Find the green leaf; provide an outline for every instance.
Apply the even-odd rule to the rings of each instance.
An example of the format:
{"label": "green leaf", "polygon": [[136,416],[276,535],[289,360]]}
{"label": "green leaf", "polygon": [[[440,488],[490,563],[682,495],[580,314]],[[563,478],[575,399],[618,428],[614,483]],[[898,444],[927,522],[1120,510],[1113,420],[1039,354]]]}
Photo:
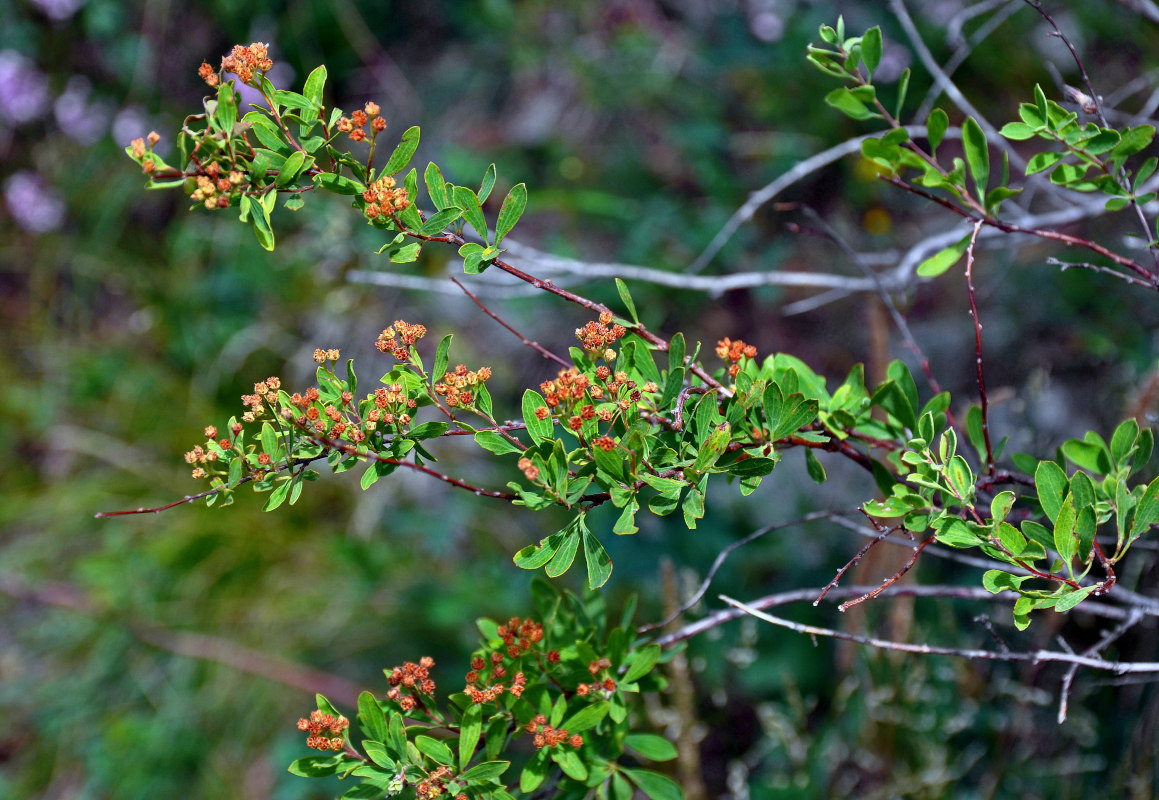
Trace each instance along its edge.
{"label": "green leaf", "polygon": [[448,746],[441,741],[425,735],[417,735],[414,740],[415,746],[425,755],[440,764],[451,766],[454,764],[454,755]]}
{"label": "green leaf", "polygon": [[497,218],[496,227],[496,236],[494,244],[497,246],[504,239],[519,220],[525,209],[527,201],[527,192],[526,185],[522,182],[512,187],[504,199]]}
{"label": "green leaf", "polygon": [[548,748],[542,748],[532,757],[525,766],[521,774],[519,784],[520,791],[524,793],[530,793],[540,786],[547,774],[549,767]]}
{"label": "green leaf", "polygon": [[1020,141],[1032,138],[1035,134],[1035,128],[1021,122],[1014,122],[1005,124],[999,131],[1000,135],[1008,139],[1015,141]]}
{"label": "green leaf", "polygon": [[932,155],[936,155],[936,151],[938,147],[943,140],[946,130],[948,129],[949,121],[947,113],[942,108],[934,108],[927,117],[926,125],[927,131],[927,137]]}
{"label": "green leaf", "polygon": [[1137,505],[1135,516],[1131,529],[1130,537],[1132,541],[1137,538],[1159,520],[1159,478],[1155,478],[1147,487]]}
{"label": "green leaf", "polygon": [[607,581],[612,571],[612,562],[605,549],[595,536],[589,531],[586,525],[581,523],[589,588],[596,589],[602,587]]}
{"label": "green leaf", "polygon": [[446,228],[459,219],[462,215],[461,209],[450,207],[436,213],[426,220],[419,229],[419,233],[425,236],[436,236],[442,233]]}
{"label": "green leaf", "polygon": [[562,575],[571,567],[579,545],[581,536],[579,532],[569,528],[557,551],[545,567],[545,573],[552,578]]}
{"label": "green leaf", "polygon": [[439,167],[433,162],[429,162],[424,173],[424,181],[432,201],[437,209],[444,210],[452,203],[447,198],[446,184]]}
{"label": "green leaf", "polygon": [[624,768],[624,772],[640,789],[646,795],[653,800],[683,800],[683,793],[678,784],[670,778],[655,772],[639,769]]}
{"label": "green leaf", "polygon": [[1098,587],[1094,584],[1068,593],[1061,596],[1054,605],[1054,610],[1058,613],[1065,613],[1076,606]]}
{"label": "green leaf", "polygon": [[231,85],[227,82],[220,85],[217,97],[217,105],[214,116],[220,130],[229,135],[232,131],[237,119],[238,109]]}
{"label": "green leaf", "polygon": [[462,773],[460,778],[467,781],[484,781],[491,780],[498,777],[509,768],[511,762],[507,761],[487,761],[474,766]]}
{"label": "green leaf", "polygon": [[385,714],[371,693],[364,690],[359,696],[358,703],[359,723],[369,739],[381,742],[386,740],[388,736],[388,728]]}
{"label": "green leaf", "polygon": [[275,487],[263,508],[263,511],[268,512],[275,510],[284,503],[288,496],[290,488],[290,481],[284,481]]}
{"label": "green leaf", "polygon": [[635,305],[625,282],[617,277],[615,282],[619,296],[633,321],[638,323],[639,321]]}
{"label": "green leaf", "polygon": [[379,174],[383,176],[390,176],[402,171],[410,161],[419,146],[420,130],[419,126],[412,126],[405,131],[387,163]]}
{"label": "green leaf", "polygon": [[493,162],[486,170],[477,195],[480,203],[484,203],[489,197],[491,191],[494,186],[496,178],[496,167]]}
{"label": "green leaf", "polygon": [[[301,173],[308,167],[306,154],[301,151],[294,151],[285,161],[275,181],[276,185],[280,187],[294,182]],[[313,163],[313,158],[309,158],[309,162]]]}
{"label": "green leaf", "polygon": [[513,560],[516,565],[523,569],[533,570],[545,565],[553,558],[570,534],[570,529],[565,529],[542,539],[538,545],[528,545],[520,550],[514,555]]}
{"label": "green leaf", "polygon": [[937,531],[937,541],[948,546],[961,549],[977,546],[985,541],[985,537],[979,533],[966,522],[956,517],[945,517],[934,524]]}
{"label": "green leaf", "polygon": [[595,727],[607,716],[609,709],[609,704],[605,701],[596,703],[584,707],[563,722],[562,727],[570,733],[581,733]]}
{"label": "green leaf", "polygon": [[474,755],[476,749],[482,733],[482,706],[472,702],[464,712],[460,722],[459,740],[458,744],[459,756],[459,770],[463,771]]}
{"label": "green leaf", "polygon": [[406,434],[407,438],[420,439],[424,439],[435,438],[443,435],[449,428],[449,423],[440,421],[428,421],[416,426],[409,430]]}
{"label": "green leaf", "polygon": [[807,472],[810,478],[817,484],[821,484],[825,482],[827,478],[825,470],[823,466],[814,454],[812,448],[804,448]]}
{"label": "green leaf", "polygon": [[984,574],[982,584],[987,591],[996,594],[1006,590],[1019,592],[1021,583],[1029,578],[1029,576],[1016,576],[1012,574],[1001,570],[994,569],[988,571]]}
{"label": "green leaf", "polygon": [[330,776],[336,774],[343,761],[343,755],[315,755],[301,758],[294,761],[289,765],[288,771],[292,774],[301,777],[316,778]]}
{"label": "green leaf", "polygon": [[855,120],[862,120],[880,118],[880,114],[871,110],[850,88],[842,87],[832,91],[826,95],[825,102]]}
{"label": "green leaf", "polygon": [[340,195],[353,195],[360,194],[364,189],[362,184],[350,178],[327,172],[320,172],[313,176],[314,183],[321,188]]}
{"label": "green leaf", "polygon": [[1045,152],[1035,154],[1028,162],[1026,169],[1026,174],[1031,175],[1044,171],[1053,167],[1065,158],[1066,153],[1058,152]]}
{"label": "green leaf", "polygon": [[867,70],[867,78],[872,79],[873,72],[877,69],[882,57],[883,44],[881,30],[877,25],[863,33],[861,44],[861,56]]}
{"label": "green leaf", "polygon": [[498,455],[523,452],[520,448],[516,446],[505,437],[496,431],[485,430],[477,432],[474,436],[475,442],[485,449]]}
{"label": "green leaf", "polygon": [[711,468],[727,448],[731,437],[731,426],[725,421],[715,428],[704,440],[699,449],[693,468],[697,473],[703,473]]}
{"label": "green leaf", "polygon": [[902,73],[898,82],[898,92],[893,117],[899,120],[902,116],[911,76],[911,70],[907,67]]}
{"label": "green leaf", "polygon": [[269,213],[262,202],[249,195],[242,195],[241,202],[244,214],[248,213],[252,218],[252,222],[258,242],[266,250],[271,252],[274,248],[274,235],[270,223]]}
{"label": "green leaf", "polygon": [[327,76],[327,69],[325,64],[317,67],[310,73],[305,82],[303,90],[303,94],[310,103],[320,108],[323,106],[323,92]]}
{"label": "green leaf", "polygon": [[635,659],[623,677],[622,683],[634,683],[649,673],[660,659],[661,649],[658,644],[650,644],[636,652]]}
{"label": "green leaf", "polygon": [[630,500],[624,504],[621,514],[614,525],[612,531],[616,535],[631,535],[636,533],[639,529],[634,520],[636,514],[639,510],[639,504],[635,497],[630,495]]}
{"label": "green leaf", "polygon": [[664,737],[653,734],[633,733],[624,737],[624,745],[645,758],[654,761],[667,761],[677,757],[677,751],[674,745]]}
{"label": "green leaf", "polygon": [[453,192],[455,204],[463,210],[463,217],[476,231],[484,243],[488,243],[488,234],[486,221],[477,195],[469,188],[455,185]]}
{"label": "green leaf", "polygon": [[536,410],[541,408],[549,409],[543,397],[533,390],[529,389],[524,392],[522,403],[522,412],[526,428],[534,443],[538,444],[553,439],[553,424],[550,416],[541,420],[536,415]]}
{"label": "green leaf", "polygon": [[1065,497],[1069,490],[1069,482],[1063,470],[1055,463],[1051,461],[1041,461],[1035,471],[1034,479],[1040,504],[1052,523],[1056,522]]}
{"label": "green leaf", "polygon": [[1111,151],[1110,158],[1122,159],[1139,152],[1149,146],[1155,134],[1155,128],[1149,124],[1125,129],[1118,145]]}
{"label": "green leaf", "polygon": [[1078,545],[1075,535],[1077,515],[1072,497],[1068,494],[1059,508],[1055,521],[1054,538],[1055,549],[1067,565],[1076,554]]}
{"label": "green leaf", "polygon": [[933,278],[941,275],[957,263],[968,248],[970,237],[966,236],[958,242],[938,252],[922,261],[917,268],[916,272],[920,277]]}

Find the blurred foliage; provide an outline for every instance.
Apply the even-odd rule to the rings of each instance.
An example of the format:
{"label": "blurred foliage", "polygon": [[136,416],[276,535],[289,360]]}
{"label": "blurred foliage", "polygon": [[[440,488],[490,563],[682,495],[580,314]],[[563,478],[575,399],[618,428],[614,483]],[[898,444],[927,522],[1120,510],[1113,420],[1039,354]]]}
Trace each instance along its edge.
{"label": "blurred foliage", "polygon": [[[185,210],[169,193],[146,194],[121,149],[132,136],[174,130],[204,91],[194,70],[240,41],[268,40],[288,79],[326,62],[338,106],[377,100],[396,133],[421,122],[425,136],[420,161],[436,153],[454,176],[478,174],[491,161],[532,189],[521,237],[565,255],[678,269],[690,263],[749,192],[859,129],[818,101],[830,83],[803,62],[804,45],[837,11],[829,2],[445,0],[420,4],[311,0],[189,3],[41,0],[0,5],[0,300],[3,310],[0,542],[0,797],[305,797],[317,788],[284,772],[302,752],[293,721],[311,705],[310,693],[283,685],[279,670],[239,670],[174,648],[175,636],[194,634],[316,668],[380,693],[382,666],[431,654],[442,680],[456,680],[475,641],[474,618],[528,613],[527,579],[509,555],[541,535],[539,518],[402,474],[362,495],[353,476],[324,479],[295,507],[262,516],[259,499],[241,497],[230,513],[185,506],[155,517],[94,521],[93,511],[166,502],[192,489],[179,455],[212,423],[238,411],[237,397],[269,373],[301,383],[316,345],[371,359],[373,335],[396,317],[425,322],[437,336],[454,329],[465,360],[493,365],[496,404],[549,375],[549,367],[462,298],[346,284],[345,271],[370,268],[379,242],[338,204],[278,233],[297,242],[270,258],[243,227]],[[1159,763],[1156,691],[1079,674],[1066,726],[1054,728],[1059,671],[909,658],[832,647],[744,622],[690,642],[708,792],[743,797],[1004,797],[1153,796]],[[1132,407],[1157,356],[1155,300],[1134,294],[1125,314],[1121,288],[1085,272],[1045,273],[1041,248],[989,251],[980,284],[990,382],[1038,401],[997,405],[995,418],[1041,455],[1088,426],[1103,430]],[[791,350],[834,377],[873,355],[871,302],[856,296],[792,317],[776,310],[799,295],[770,288],[717,298],[641,285],[632,290],[650,328],[714,339],[742,335],[762,351]],[[653,521],[637,536],[608,543],[620,568],[607,588],[612,607],[642,589],[642,619],[660,618],[659,559],[673,558],[681,581],[696,581],[721,547],[758,526],[812,508],[811,484],[786,470],[743,504],[716,499],[717,514],[693,534]],[[951,223],[881,185],[849,158],[792,189],[859,248],[903,245]],[[1024,6],[972,53],[954,79],[994,119],[1010,119],[1035,82],[1055,86],[1048,62],[1074,84],[1073,66]],[[795,528],[751,545],[726,565],[715,584],[741,599],[780,587],[822,586],[861,543],[830,527]],[[1153,26],[1119,3],[1051,3],[1106,93],[1156,68]],[[907,312],[945,388],[970,395],[973,363],[962,285],[946,279],[916,289]],[[792,215],[763,209],[716,258],[709,270],[856,269],[822,239],[791,234]],[[858,623],[918,640],[989,641],[970,608],[874,604]],[[493,302],[526,335],[559,350],[582,321],[575,311],[539,298]],[[930,86],[886,3],[842,8],[852,29],[883,24],[887,64],[916,66],[911,98]],[[940,63],[954,50],[946,21],[960,19],[971,34],[989,17],[961,18],[962,2],[909,4]],[[512,479],[462,451],[443,462],[495,486]],[[1119,655],[1155,659],[1153,627],[1118,644]],[[827,463],[833,483],[859,501],[868,490],[864,478]],[[973,580],[973,573],[926,561],[922,580]],[[1082,643],[1089,618],[1065,621],[1067,640]],[[1137,589],[1154,591],[1155,569],[1131,577]],[[435,275],[442,265],[436,254],[411,269]],[[611,285],[588,287],[598,300],[615,300]]]}

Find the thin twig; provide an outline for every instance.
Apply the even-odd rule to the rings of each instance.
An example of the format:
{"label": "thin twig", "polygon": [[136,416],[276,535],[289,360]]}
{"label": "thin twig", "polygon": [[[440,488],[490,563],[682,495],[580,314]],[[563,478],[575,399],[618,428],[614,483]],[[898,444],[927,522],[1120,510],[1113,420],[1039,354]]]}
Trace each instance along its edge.
{"label": "thin twig", "polygon": [[[1099,654],[1130,629],[1140,622],[1144,615],[1142,611],[1135,609],[1131,611],[1130,616],[1116,627],[1105,632],[1096,643],[1084,650],[1083,655],[1089,657]],[[1073,680],[1080,664],[1075,663],[1070,666],[1064,676],[1061,685],[1058,718],[1058,725],[1066,721],[1069,694]]]}
{"label": "thin twig", "polygon": [[980,219],[975,223],[968,247],[965,273],[971,316],[974,324],[976,379],[980,394],[981,424],[986,454],[986,474],[993,474],[995,466],[988,425],[988,400],[984,380],[981,336],[982,326],[978,315],[975,292],[972,276],[977,238],[983,223]]}
{"label": "thin twig", "polygon": [[825,511],[812,512],[794,520],[767,525],[732,543],[719,552],[705,577],[695,592],[666,618],[658,622],[648,624],[638,628],[638,632],[643,633],[667,626],[685,612],[694,606],[706,593],[717,572],[729,556],[738,549],[772,532],[823,519],[829,519],[837,512]]}
{"label": "thin twig", "polygon": [[945,647],[922,644],[913,644],[859,635],[822,627],[799,623],[773,616],[727,596],[721,595],[721,600],[744,613],[770,623],[799,633],[849,641],[862,645],[893,651],[929,655],[944,655],[973,660],[1020,662],[1035,664],[1046,663],[1072,664],[1110,672],[1117,674],[1159,672],[1159,662],[1120,662],[1055,651],[1039,650],[1028,652],[1001,652],[989,650]]}
{"label": "thin twig", "polygon": [[923,550],[930,544],[936,540],[936,534],[932,534],[913,548],[913,552],[909,560],[895,574],[888,578],[878,587],[860,596],[845,602],[838,606],[838,610],[843,612],[852,607],[875,597],[885,589],[892,585],[911,569]]}
{"label": "thin twig", "polygon": [[857,565],[860,561],[872,548],[895,532],[901,529],[902,525],[896,525],[890,528],[879,525],[862,510],[863,514],[878,528],[879,534],[865,545],[842,567],[836,573],[833,578],[821,591],[813,601],[813,605],[817,606],[833,588],[837,588],[840,581],[849,569]]}
{"label": "thin twig", "polygon": [[565,368],[573,367],[571,363],[558,356],[537,343],[528,339],[484,305],[480,300],[455,277],[450,277],[451,281],[463,291],[481,310],[514,335],[525,345],[533,349],[546,359],[551,360]]}
{"label": "thin twig", "polygon": [[[880,598],[901,597],[936,598],[1010,603],[1002,594],[994,594],[980,586],[894,584],[880,593]],[[745,612],[732,608],[716,610],[699,620],[686,624],[678,630],[664,635],[655,641],[662,647],[668,647],[743,616]],[[816,595],[816,588],[804,588],[767,595],[747,604],[751,607],[763,609],[803,602],[811,602]],[[1087,600],[1070,611],[1111,619],[1122,620],[1129,618],[1131,611],[1104,602]],[[875,588],[870,586],[850,586],[832,590],[826,601],[835,601],[859,596]],[[1149,615],[1159,615],[1156,611],[1140,605],[1139,612]],[[934,553],[936,548],[930,548],[929,553]]]}
{"label": "thin twig", "polygon": [[[1023,0],[1031,7],[1053,28],[1052,35],[1062,41],[1070,53],[1080,74],[1087,91],[1087,96],[1101,127],[1106,128],[1110,127],[1103,110],[1102,103],[1082,60],[1070,39],[1038,0]],[[1121,187],[1128,191],[1130,203],[1142,228],[1144,241],[1151,242],[1151,228],[1141,208],[1135,199],[1131,184],[1121,167],[1114,177]],[[1159,250],[1148,243],[1148,249],[1152,255],[1155,265],[1155,271],[1159,273]],[[1083,111],[1089,113],[1090,109],[1085,107]]]}

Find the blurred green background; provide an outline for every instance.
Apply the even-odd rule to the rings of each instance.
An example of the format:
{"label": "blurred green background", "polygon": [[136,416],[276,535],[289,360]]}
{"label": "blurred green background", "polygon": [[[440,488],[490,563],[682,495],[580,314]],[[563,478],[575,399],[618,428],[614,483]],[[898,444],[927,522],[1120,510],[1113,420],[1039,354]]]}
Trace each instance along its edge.
{"label": "blurred green background", "polygon": [[[402,473],[364,493],[349,473],[313,483],[298,504],[266,516],[244,491],[228,511],[189,505],[158,515],[94,520],[95,511],[164,504],[196,489],[180,454],[240,409],[238,396],[272,373],[298,388],[309,383],[313,347],[336,347],[357,359],[364,381],[392,365],[371,347],[377,332],[399,317],[455,336],[454,362],[493,366],[497,416],[517,416],[519,392],[551,376],[550,366],[440,281],[452,252],[430,251],[414,266],[382,263],[375,234],[335,198],[311,198],[302,212],[277,211],[278,252],[268,255],[230,214],[188,213],[179,194],[142,191],[142,177],[121,148],[156,128],[163,152],[206,91],[195,70],[239,42],[269,41],[278,85],[294,89],[317,63],[329,66],[328,101],[347,109],[378,101],[395,137],[413,123],[424,129],[418,164],[437,159],[451,180],[472,185],[492,160],[499,165],[498,199],[514,181],[527,181],[531,200],[518,240],[572,258],[684,270],[746,197],[805,157],[867,130],[820,102],[833,84],[805,63],[804,46],[842,11],[852,32],[880,22],[887,37],[884,84],[913,64],[910,112],[932,84],[886,3],[438,0],[426,2],[9,0],[0,4],[0,275],[4,352],[0,373],[0,798],[323,798],[338,790],[288,776],[285,764],[306,752],[294,724],[320,689],[348,708],[358,689],[384,690],[381,668],[431,654],[443,688],[457,689],[479,616],[527,614],[529,575],[511,565],[512,552],[550,531],[551,520]],[[888,656],[811,641],[745,621],[715,630],[689,644],[706,792],[735,798],[1154,797],[1159,706],[1153,685],[1079,673],[1065,726],[1054,724],[1061,670]],[[1048,456],[1061,440],[1155,403],[1144,391],[1157,355],[1155,297],[1076,270],[1061,274],[1041,265],[1048,247],[987,250],[978,277],[996,426],[1020,449]],[[802,313],[784,313],[810,293],[769,288],[713,296],[635,283],[632,292],[648,326],[710,344],[725,335],[796,354],[834,379],[856,362],[910,356],[884,329],[877,300],[853,295]],[[637,591],[647,621],[663,614],[662,564],[670,561],[679,591],[695,585],[719,549],[761,525],[818,508],[850,508],[874,492],[866,477],[832,460],[826,487],[809,484],[797,453],[743,503],[722,492],[698,531],[651,519],[636,537],[605,541],[617,565],[607,590],[613,608]],[[987,35],[954,78],[993,122],[1010,120],[1035,83],[1056,87],[1050,64],[1076,84],[1073,65],[1025,3],[932,1],[908,4],[937,60],[945,63],[964,37]],[[852,157],[811,175],[780,199],[806,202],[858,250],[899,249],[954,222],[879,182]],[[1121,106],[1135,112],[1154,90],[1159,28],[1123,1],[1049,3],[1106,95],[1142,80]],[[727,563],[713,588],[746,599],[777,590],[823,585],[863,543],[832,526],[790,528],[750,546]],[[939,378],[962,409],[973,395],[973,347],[963,285],[950,274],[901,298]],[[835,245],[791,228],[806,217],[764,208],[710,264],[707,274],[783,269],[859,274]],[[990,638],[973,617],[987,611],[1008,635],[1008,607],[876,602],[851,626],[927,641],[987,647]],[[484,285],[486,303],[528,336],[562,352],[586,317],[567,305]],[[1087,645],[1099,633],[1088,615],[1045,616],[1017,646]],[[497,488],[516,476],[514,464],[451,445],[439,452],[448,471]],[[353,270],[391,271],[431,280],[432,292],[348,282]],[[978,570],[924,560],[918,579],[978,584]],[[1156,660],[1155,625],[1140,626],[1112,654]],[[1125,581],[1152,594],[1158,581],[1152,551],[1141,550]],[[657,730],[675,729],[668,699],[648,707]],[[610,282],[587,282],[578,290],[615,303]],[[840,625],[832,609],[794,615]],[[1110,223],[1087,232],[1123,239]]]}

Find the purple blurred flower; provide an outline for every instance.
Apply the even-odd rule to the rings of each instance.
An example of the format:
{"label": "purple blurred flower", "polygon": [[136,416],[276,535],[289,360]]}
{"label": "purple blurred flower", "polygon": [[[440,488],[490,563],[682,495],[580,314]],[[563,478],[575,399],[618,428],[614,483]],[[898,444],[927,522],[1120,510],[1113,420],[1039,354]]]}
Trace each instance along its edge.
{"label": "purple blurred flower", "polygon": [[39,234],[56,230],[63,224],[65,215],[65,204],[40,175],[27,170],[21,170],[10,176],[4,183],[4,195],[9,212],[16,223],[28,232]]}
{"label": "purple blurred flower", "polygon": [[83,76],[73,76],[68,82],[65,92],[58,97],[54,104],[54,112],[57,123],[64,134],[83,145],[93,144],[103,136],[108,128],[111,112],[108,105],[99,101],[89,102],[92,84]]}
{"label": "purple blurred flower", "polygon": [[33,4],[48,17],[55,21],[63,21],[71,18],[88,0],[32,0]]}
{"label": "purple blurred flower", "polygon": [[32,120],[44,113],[50,102],[48,78],[38,70],[33,62],[14,50],[1,50],[0,55],[0,120],[9,121],[18,125]]}

